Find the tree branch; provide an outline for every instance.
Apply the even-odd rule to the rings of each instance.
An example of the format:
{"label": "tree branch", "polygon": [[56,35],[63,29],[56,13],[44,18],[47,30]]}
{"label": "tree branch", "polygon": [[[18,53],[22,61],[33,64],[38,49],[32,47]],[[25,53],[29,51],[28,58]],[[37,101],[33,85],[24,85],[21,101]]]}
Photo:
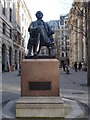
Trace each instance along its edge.
{"label": "tree branch", "polygon": [[80,10],[80,9],[77,5],[76,7],[77,11],[81,13],[79,14],[84,17],[86,17],[86,14],[82,12],[84,11]]}
{"label": "tree branch", "polygon": [[83,35],[86,37],[86,33],[82,31],[76,31],[75,29],[71,29],[75,32]]}

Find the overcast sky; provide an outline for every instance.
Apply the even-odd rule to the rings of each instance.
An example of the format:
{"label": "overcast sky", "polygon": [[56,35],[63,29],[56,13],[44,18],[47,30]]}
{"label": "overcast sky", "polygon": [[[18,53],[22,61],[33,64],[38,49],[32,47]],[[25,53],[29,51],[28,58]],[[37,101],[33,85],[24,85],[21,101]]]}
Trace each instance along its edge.
{"label": "overcast sky", "polygon": [[44,15],[43,18],[44,21],[57,20],[59,20],[60,15],[69,13],[69,11],[72,5],[73,1],[74,0],[25,0],[26,3],[29,10],[30,10],[30,15],[31,13],[32,20],[36,20],[35,13],[40,10],[41,11],[42,11]]}

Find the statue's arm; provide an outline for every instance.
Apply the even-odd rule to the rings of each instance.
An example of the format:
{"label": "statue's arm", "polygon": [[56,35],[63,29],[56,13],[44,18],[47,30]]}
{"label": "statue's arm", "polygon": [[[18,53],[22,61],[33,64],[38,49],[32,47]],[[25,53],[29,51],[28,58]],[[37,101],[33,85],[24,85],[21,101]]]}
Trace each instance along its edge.
{"label": "statue's arm", "polygon": [[32,22],[29,27],[28,30],[28,32],[33,32],[31,31],[38,29],[36,28],[40,27],[34,24],[36,23]]}
{"label": "statue's arm", "polygon": [[28,30],[28,32],[31,32],[31,30],[33,27],[33,22],[32,22],[29,27]]}
{"label": "statue's arm", "polygon": [[54,34],[55,32],[56,31],[52,30],[51,25],[50,27],[48,23],[47,25],[48,29],[50,35]]}

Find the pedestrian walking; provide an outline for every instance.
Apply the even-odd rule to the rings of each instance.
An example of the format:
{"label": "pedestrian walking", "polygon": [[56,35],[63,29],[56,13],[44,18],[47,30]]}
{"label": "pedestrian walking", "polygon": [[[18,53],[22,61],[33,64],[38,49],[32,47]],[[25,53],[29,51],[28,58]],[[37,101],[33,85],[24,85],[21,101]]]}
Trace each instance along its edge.
{"label": "pedestrian walking", "polygon": [[78,66],[79,72],[82,68],[82,65],[80,61],[79,64],[79,68]]}
{"label": "pedestrian walking", "polygon": [[76,73],[77,71],[77,63],[76,61],[74,65],[75,71]]}
{"label": "pedestrian walking", "polygon": [[83,72],[85,68],[85,64],[83,60],[81,64],[82,64],[82,70]]}
{"label": "pedestrian walking", "polygon": [[63,61],[63,71],[65,71],[65,63]]}
{"label": "pedestrian walking", "polygon": [[65,65],[66,70],[66,74],[70,74],[69,67],[68,69],[68,64]]}

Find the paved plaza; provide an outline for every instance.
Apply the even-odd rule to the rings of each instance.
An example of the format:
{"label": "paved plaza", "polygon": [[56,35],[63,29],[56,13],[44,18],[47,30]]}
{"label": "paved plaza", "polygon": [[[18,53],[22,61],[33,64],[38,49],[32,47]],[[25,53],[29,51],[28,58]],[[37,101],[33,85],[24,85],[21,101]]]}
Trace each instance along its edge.
{"label": "paved plaza", "polygon": [[[72,69],[70,69],[70,74],[66,74],[62,69],[61,67],[60,70],[60,95],[62,96],[65,106],[65,118],[88,118],[88,112],[90,112],[89,110],[88,103],[88,89],[89,89],[87,85],[87,72],[83,71],[80,71],[76,72]],[[15,118],[16,102],[20,96],[20,76],[18,76],[18,71],[13,71],[15,72],[6,72],[2,74],[2,106],[2,114],[3,118]]]}

